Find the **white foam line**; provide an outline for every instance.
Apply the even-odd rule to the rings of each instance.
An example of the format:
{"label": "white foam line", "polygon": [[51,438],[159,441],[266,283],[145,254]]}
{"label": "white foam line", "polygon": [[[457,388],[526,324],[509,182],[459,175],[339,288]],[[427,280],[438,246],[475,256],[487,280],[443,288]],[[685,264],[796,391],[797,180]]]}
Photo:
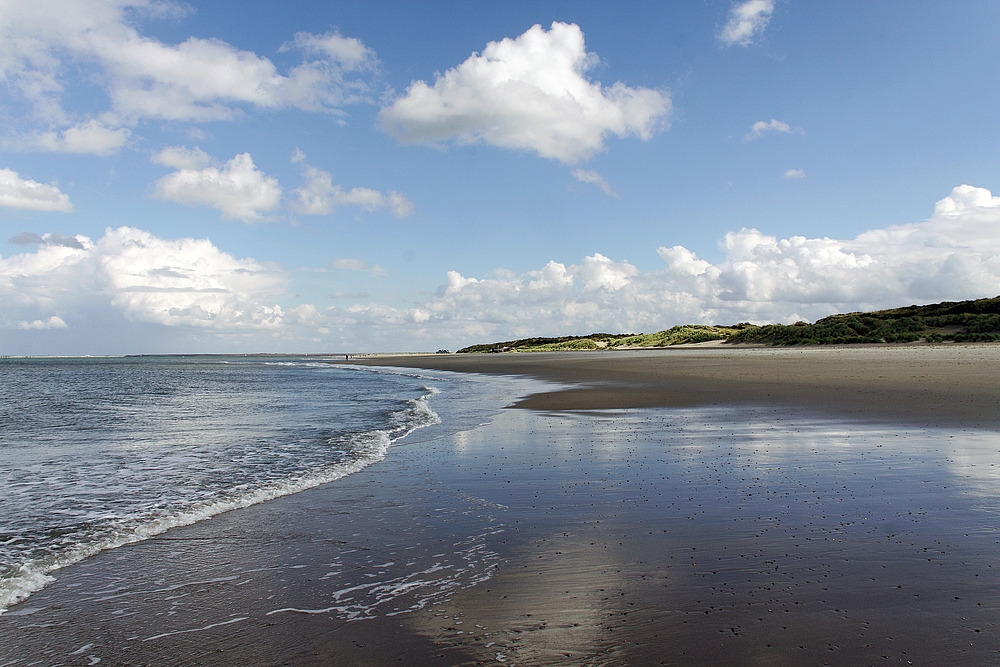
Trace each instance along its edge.
{"label": "white foam line", "polygon": [[277,609],[268,612],[264,615],[268,616],[279,613],[286,612],[305,614],[321,614],[339,611],[342,607],[336,606],[322,609],[310,609],[288,608]]}
{"label": "white foam line", "polygon": [[[144,594],[170,592],[186,587],[217,583],[229,582],[238,579],[238,575],[218,578],[178,584],[163,588],[146,591],[131,591],[123,593],[94,598],[95,601],[105,601],[118,598]],[[94,595],[103,595],[99,592]]]}
{"label": "white foam line", "polygon": [[195,628],[170,632],[164,633],[146,638],[140,641],[149,641],[173,635],[195,632],[205,631],[217,627],[227,625],[248,619],[250,617],[238,617],[233,619],[226,621],[208,625],[200,628]]}
{"label": "white foam line", "polygon": [[30,561],[19,566],[19,575],[0,581],[0,616],[10,607],[23,601],[55,580],[50,573],[101,552],[145,540],[163,533],[172,528],[190,525],[231,510],[244,508],[281,497],[290,495],[346,477],[384,459],[390,446],[418,429],[441,423],[440,417],[428,406],[428,398],[438,391],[427,387],[429,394],[407,401],[418,417],[400,429],[392,429],[402,434],[392,438],[388,430],[376,430],[355,434],[356,441],[364,444],[364,456],[352,462],[337,464],[329,468],[304,474],[297,478],[262,488],[235,498],[216,500],[204,506],[192,508],[177,515],[152,519],[146,524],[138,526],[128,533],[88,544],[82,544],[58,556],[54,562],[44,563]]}
{"label": "white foam line", "polygon": [[352,371],[363,372],[386,375],[390,375],[420,379],[440,380],[440,377],[436,377],[431,375],[417,373],[411,369],[406,369],[402,367],[382,366],[366,366],[331,363],[327,365],[340,369]]}

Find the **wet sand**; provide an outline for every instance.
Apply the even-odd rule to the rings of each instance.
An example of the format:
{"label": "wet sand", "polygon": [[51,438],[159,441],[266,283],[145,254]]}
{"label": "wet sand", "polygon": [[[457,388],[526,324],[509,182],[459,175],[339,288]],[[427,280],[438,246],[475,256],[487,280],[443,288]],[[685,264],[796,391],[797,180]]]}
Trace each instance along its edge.
{"label": "wet sand", "polygon": [[[794,351],[747,350],[749,359],[727,361],[732,388],[709,393],[714,350],[691,350],[674,357],[642,353],[612,359],[624,369],[595,372],[588,354],[565,357],[407,357],[409,365],[492,363],[471,370],[602,384],[568,391],[539,391],[519,404],[610,396],[649,403],[627,409],[562,411],[504,410],[487,425],[428,441],[401,442],[383,462],[324,487],[228,514],[89,559],[57,573],[58,581],[0,617],[0,665],[174,665],[608,665],[995,664],[1000,657],[1000,442],[994,413],[998,347],[895,348],[918,354],[835,351],[830,378],[809,375],[825,362],[812,356],[794,372]],[[665,359],[688,363],[694,388],[682,406],[655,407],[677,395],[678,380],[660,381],[653,369]],[[854,372],[909,396],[907,403],[849,382]],[[845,388],[880,401],[877,411]],[[810,402],[831,382],[826,404]],[[768,399],[751,390],[766,385],[775,393]],[[760,358],[780,369],[765,374]],[[526,386],[498,377],[516,392]]]}
{"label": "wet sand", "polygon": [[689,407],[736,405],[813,411],[843,418],[885,420],[911,424],[1000,427],[1000,344],[882,345],[780,348],[733,347],[717,344],[652,350],[470,355],[406,355],[360,358],[351,363],[395,366],[493,374],[514,374],[579,386],[535,394],[519,401],[516,406],[541,410],[576,410],[657,407]]}

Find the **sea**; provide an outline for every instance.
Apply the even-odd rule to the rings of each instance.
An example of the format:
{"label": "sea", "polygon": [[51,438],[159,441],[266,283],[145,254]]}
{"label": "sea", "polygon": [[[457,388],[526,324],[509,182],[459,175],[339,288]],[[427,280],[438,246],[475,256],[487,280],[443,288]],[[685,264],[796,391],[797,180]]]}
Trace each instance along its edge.
{"label": "sea", "polygon": [[477,376],[336,364],[336,357],[198,355],[82,358],[0,358],[0,613],[52,582],[54,571],[105,550],[153,537],[169,529],[341,479],[384,459],[394,446],[412,445],[485,423],[510,397],[502,385]]}

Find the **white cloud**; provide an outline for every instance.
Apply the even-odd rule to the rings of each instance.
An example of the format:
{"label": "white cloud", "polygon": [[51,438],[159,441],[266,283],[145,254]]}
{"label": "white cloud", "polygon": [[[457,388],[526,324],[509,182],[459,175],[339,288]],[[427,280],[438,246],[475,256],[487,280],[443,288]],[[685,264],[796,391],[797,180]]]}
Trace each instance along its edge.
{"label": "white cloud", "polygon": [[333,269],[359,272],[368,273],[375,277],[385,277],[387,273],[384,268],[378,265],[371,265],[363,260],[348,258],[341,258],[332,261],[330,265]]}
{"label": "white cloud", "polygon": [[284,312],[273,300],[282,291],[287,278],[280,268],[250,259],[236,259],[203,239],[166,240],[134,228],[107,229],[104,236],[95,243],[83,236],[76,236],[79,248],[61,244],[42,244],[34,253],[24,253],[0,259],[0,298],[6,303],[0,324],[9,328],[57,328],[67,325],[56,313],[90,304],[111,304],[129,320],[171,326],[184,326],[218,331],[271,330],[282,327]]}
{"label": "white cloud", "polygon": [[296,34],[292,42],[283,46],[280,51],[287,51],[293,46],[307,54],[324,56],[340,66],[346,71],[360,71],[374,69],[377,65],[377,60],[374,52],[357,39],[344,37],[336,32],[319,35],[303,32]]}
{"label": "white cloud", "polygon": [[342,258],[331,261],[331,267],[335,269],[354,271],[367,272],[369,268],[368,263],[362,260],[346,258]]}
{"label": "white cloud", "polygon": [[608,88],[584,76],[599,60],[595,54],[585,52],[584,36],[578,25],[554,22],[548,32],[537,24],[517,38],[488,43],[481,55],[473,53],[465,62],[437,77],[432,87],[423,81],[414,81],[403,96],[380,112],[381,128],[406,143],[434,143],[454,138],[460,143],[482,142],[505,148],[525,150],[572,165],[604,149],[606,135],[637,136],[646,141],[666,119],[671,109],[671,100],[665,93],[647,88],[630,88],[619,81]]}
{"label": "white cloud", "polygon": [[55,185],[42,184],[30,179],[22,179],[17,172],[7,169],[0,169],[0,207],[4,207],[40,211],[72,212],[73,207],[68,196],[60,191]]}
{"label": "white cloud", "polygon": [[802,169],[789,169],[784,173],[784,177],[788,179],[802,179],[806,178],[806,172]]}
{"label": "white cloud", "polygon": [[993,212],[989,209],[1000,207],[1000,197],[992,195],[991,190],[967,185],[962,185],[955,188],[949,196],[937,202],[934,211],[935,217],[940,217],[944,219],[953,219],[972,214],[977,214],[977,219],[983,216],[989,216]]}
{"label": "white cloud", "polygon": [[[747,228],[724,235],[722,260],[710,262],[684,246],[662,246],[656,250],[663,265],[648,271],[596,252],[576,263],[550,261],[539,269],[520,274],[502,270],[482,278],[447,270],[444,282],[433,296],[405,307],[373,302],[321,309],[308,303],[281,307],[288,275],[279,267],[230,256],[203,239],[166,240],[133,228],[109,229],[96,243],[84,236],[20,234],[18,242],[38,246],[32,251],[0,259],[0,326],[10,329],[68,324],[72,328],[97,306],[116,308],[128,320],[240,338],[257,349],[270,349],[272,339],[298,346],[324,328],[333,333],[323,345],[341,344],[353,349],[432,349],[522,336],[611,331],[654,331],[681,323],[789,322],[843,312],[1000,295],[1000,199],[985,189],[962,185],[936,204],[932,217],[922,222],[870,230],[852,239],[790,237],[782,239]],[[327,269],[378,272],[379,268],[357,259],[340,258]],[[366,294],[337,292],[334,299],[366,299]]]}
{"label": "white cloud", "polygon": [[[378,67],[374,54],[359,41],[332,33],[323,35],[299,34],[281,50],[298,50],[304,54],[304,61],[282,74],[269,59],[219,40],[191,37],[176,45],[141,34],[136,26],[151,18],[184,15],[186,6],[162,0],[5,0],[0,17],[0,76],[20,98],[33,106],[35,121],[68,128],[43,134],[39,140],[44,149],[104,153],[116,151],[128,137],[126,126],[144,119],[199,122],[232,119],[246,106],[273,109],[291,107],[312,111],[339,112],[344,105],[371,100],[370,78]],[[68,87],[82,83],[95,86],[110,98],[110,108],[101,114],[102,124],[92,119],[78,125],[62,105]]]}
{"label": "white cloud", "polygon": [[[521,275],[502,273],[496,278],[467,277],[451,270],[435,298],[416,308],[430,314],[425,324],[451,337],[447,344],[522,336],[607,331],[653,331],[681,323],[789,322],[804,318],[815,319],[834,313],[1000,295],[1000,199],[985,189],[962,185],[936,204],[933,217],[923,222],[872,230],[848,240],[794,236],[782,240],[751,228],[728,233],[723,240],[724,260],[713,264],[683,246],[658,248],[664,268],[643,272],[627,262],[616,261],[597,253],[572,266],[550,261],[544,268]],[[388,323],[406,316],[402,311],[386,315]]]}
{"label": "white cloud", "polygon": [[[412,214],[414,208],[412,203],[404,194],[394,191],[387,194],[368,188],[356,187],[346,191],[339,186],[332,183],[332,177],[330,173],[305,164],[303,170],[304,184],[292,192],[298,197],[292,207],[296,212],[306,215],[325,215],[331,213],[337,206],[356,206],[368,212],[387,210],[400,219]],[[293,156],[293,162],[302,162],[306,157],[298,150]]]}
{"label": "white cloud", "polygon": [[37,148],[44,151],[83,154],[108,155],[118,152],[128,141],[130,134],[130,130],[126,128],[113,129],[108,127],[96,120],[90,120],[65,129],[60,132],[51,131],[37,135],[35,142]]}
{"label": "white cloud", "polygon": [[414,210],[414,205],[402,192],[391,191],[386,198],[387,208],[391,211],[393,215],[399,218],[404,218],[410,216]]}
{"label": "white cloud", "polygon": [[793,128],[786,122],[775,119],[768,121],[757,121],[751,127],[751,131],[742,138],[744,142],[752,141],[770,132],[775,132],[789,134],[793,133],[804,134],[804,130],[801,127]]}
{"label": "white cloud", "polygon": [[335,187],[329,202],[333,205],[355,205],[367,211],[372,212],[385,207],[385,199],[383,195],[377,191],[367,188],[357,187],[345,192]]}
{"label": "white cloud", "polygon": [[266,175],[256,168],[249,153],[238,154],[226,163],[221,169],[213,166],[197,168],[208,156],[198,149],[189,150],[177,147],[171,147],[157,154],[153,160],[169,166],[182,167],[177,171],[155,181],[155,196],[160,199],[191,205],[197,204],[209,206],[220,210],[224,218],[252,221],[259,220],[262,214],[279,208],[282,191],[276,179]]}
{"label": "white cloud", "polygon": [[596,171],[590,170],[577,169],[572,172],[574,178],[581,182],[594,185],[600,189],[608,196],[617,196],[611,186],[603,176]]}
{"label": "white cloud", "polygon": [[69,326],[59,317],[54,315],[44,320],[37,319],[30,322],[26,321],[21,321],[17,323],[17,328],[25,330],[65,329]]}
{"label": "white cloud", "polygon": [[218,161],[197,146],[193,149],[189,149],[183,146],[168,146],[151,156],[151,160],[157,164],[178,170],[199,170],[212,165],[217,165]]}
{"label": "white cloud", "polygon": [[[175,173],[163,177],[156,181],[154,194],[157,198],[181,203],[206,205],[219,209],[225,218],[237,218],[249,221],[260,219],[262,213],[275,210],[280,206],[282,190],[277,180],[264,174],[254,164],[250,154],[244,153],[236,156],[223,165],[199,147],[168,146],[150,156],[153,162],[176,169]],[[333,184],[330,173],[305,164],[306,155],[297,149],[292,156],[292,162],[303,164],[304,184],[292,192],[296,196],[289,206],[298,213],[308,215],[323,215],[331,213],[337,206],[355,206],[369,212],[388,211],[400,219],[413,213],[413,204],[404,194],[396,192],[383,193],[369,188],[358,187],[347,190]]]}
{"label": "white cloud", "polygon": [[578,267],[577,274],[581,279],[585,290],[594,290],[601,289],[612,291],[620,290],[630,284],[632,278],[639,274],[639,270],[626,261],[616,262],[598,253],[593,255],[585,258],[582,267]]}
{"label": "white cloud", "polygon": [[753,44],[754,40],[767,26],[774,9],[774,0],[748,0],[735,6],[731,9],[727,23],[720,31],[718,37],[724,46],[731,46],[735,45],[746,46]]}

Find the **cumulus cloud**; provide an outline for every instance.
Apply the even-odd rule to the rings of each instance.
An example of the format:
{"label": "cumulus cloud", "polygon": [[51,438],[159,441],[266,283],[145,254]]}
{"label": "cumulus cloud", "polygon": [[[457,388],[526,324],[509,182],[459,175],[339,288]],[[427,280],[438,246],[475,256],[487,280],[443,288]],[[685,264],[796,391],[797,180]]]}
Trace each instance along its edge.
{"label": "cumulus cloud", "polygon": [[[144,21],[168,15],[183,16],[186,6],[164,0],[7,0],[0,15],[0,77],[16,96],[33,106],[35,121],[68,127],[40,135],[37,142],[43,149],[104,154],[119,149],[128,138],[127,126],[144,119],[197,122],[232,119],[245,107],[274,109],[287,107],[338,113],[344,105],[371,100],[370,81],[378,66],[374,54],[358,40],[331,33],[320,35],[299,33],[281,50],[302,52],[303,61],[282,74],[268,58],[219,40],[192,37],[175,45],[142,34],[137,27]],[[81,82],[93,83],[110,98],[110,107],[101,116],[103,123],[92,119],[78,125],[62,105],[66,89]]]}
{"label": "cumulus cloud", "polygon": [[[779,238],[748,227],[728,233],[722,240],[723,259],[713,262],[680,245],[663,245],[655,250],[662,264],[644,272],[630,262],[595,252],[572,264],[553,260],[537,269],[520,274],[501,270],[483,277],[446,271],[444,282],[433,295],[407,306],[368,302],[321,309],[309,303],[280,307],[288,275],[279,267],[233,257],[203,239],[166,240],[133,228],[108,229],[101,240],[25,232],[20,242],[38,247],[0,260],[0,326],[15,329],[75,324],[67,309],[96,301],[118,310],[129,320],[229,335],[255,335],[258,347],[278,333],[281,340],[296,340],[296,332],[328,330],[353,347],[376,349],[432,348],[531,335],[620,331],[653,331],[681,323],[791,322],[843,312],[1000,295],[1000,198],[985,189],[962,184],[935,205],[932,216],[921,222],[869,230],[851,239],[796,236]],[[340,258],[327,269],[376,272],[380,269],[355,258]],[[333,299],[365,299],[365,295],[337,292]]]}
{"label": "cumulus cloud", "polygon": [[18,173],[9,169],[0,169],[0,206],[4,207],[40,211],[72,212],[73,207],[68,196],[60,191],[55,185],[47,185],[28,179],[22,179]]}
{"label": "cumulus cloud", "polygon": [[752,141],[768,133],[773,132],[789,134],[794,133],[804,134],[804,130],[801,127],[793,128],[786,122],[775,119],[768,121],[758,121],[753,124],[749,133],[745,134],[742,141],[747,142]]}
{"label": "cumulus cloud", "polygon": [[[720,244],[726,255],[718,264],[702,259],[684,246],[659,247],[663,267],[642,273],[631,264],[596,253],[572,265],[551,261],[540,269],[521,275],[502,273],[492,278],[467,277],[451,270],[434,299],[416,308],[426,315],[425,323],[452,332],[459,342],[473,338],[608,331],[652,331],[681,323],[792,322],[802,318],[815,319],[834,313],[998,295],[1000,291],[1000,201],[988,190],[963,184],[936,204],[933,216],[922,222],[872,230],[848,240],[794,236],[782,239],[748,228],[728,233]],[[407,316],[400,312],[391,314],[390,321]]]}
{"label": "cumulus cloud", "polygon": [[607,196],[617,196],[611,186],[603,176],[596,171],[590,170],[577,169],[572,172],[574,178],[581,182],[594,185],[603,191]]}
{"label": "cumulus cloud", "polygon": [[606,135],[635,136],[647,141],[666,121],[672,102],[666,93],[646,88],[632,88],[619,81],[607,88],[585,76],[600,60],[585,49],[584,36],[578,25],[554,22],[548,32],[537,24],[517,38],[488,43],[481,54],[472,54],[465,62],[437,76],[432,86],[423,81],[414,81],[403,96],[380,112],[381,128],[405,143],[433,143],[454,139],[460,143],[484,142],[499,147],[529,151],[570,164],[577,163],[604,149]]}
{"label": "cumulus cloud", "polygon": [[0,326],[36,329],[61,328],[67,325],[56,313],[96,300],[118,309],[128,320],[172,326],[183,326],[218,331],[270,330],[282,327],[285,313],[273,301],[287,282],[282,269],[250,259],[238,259],[220,250],[207,240],[186,238],[174,240],[162,239],[136,228],[108,229],[96,243],[83,235],[75,237],[77,244],[43,243],[34,251],[0,259],[0,298],[5,304]]}
{"label": "cumulus cloud", "polygon": [[[356,206],[368,212],[386,210],[399,218],[405,218],[412,214],[414,207],[412,203],[404,194],[393,191],[386,194],[369,188],[357,187],[345,191],[341,186],[333,184],[331,173],[306,165],[303,169],[304,184],[292,192],[297,197],[292,206],[296,212],[306,215],[325,215],[331,213],[337,206]],[[293,156],[293,161],[302,161],[305,156],[298,152]]]}
{"label": "cumulus cloud", "polygon": [[101,155],[108,155],[118,152],[128,141],[130,134],[130,130],[126,128],[110,128],[96,120],[89,120],[58,132],[52,131],[37,135],[35,139],[35,146],[40,150],[54,152]]}
{"label": "cumulus cloud", "polygon": [[44,320],[37,319],[30,322],[26,321],[21,321],[17,323],[17,328],[24,330],[64,329],[69,327],[60,317],[54,315]]}
{"label": "cumulus cloud", "polygon": [[719,32],[718,37],[721,43],[725,46],[739,45],[744,47],[753,44],[755,38],[767,27],[774,9],[774,0],[748,0],[733,7],[729,14],[728,21]]}
{"label": "cumulus cloud", "polygon": [[802,179],[806,178],[806,172],[802,169],[789,169],[784,173],[784,177],[788,179]]}
{"label": "cumulus cloud", "polygon": [[223,218],[238,219],[250,222],[261,219],[263,213],[279,208],[282,191],[277,179],[266,175],[256,167],[249,153],[238,154],[221,167],[203,166],[212,159],[199,149],[186,149],[179,147],[170,147],[155,155],[153,159],[161,164],[179,169],[155,181],[155,196],[159,199],[192,205],[205,205],[220,210]]}

